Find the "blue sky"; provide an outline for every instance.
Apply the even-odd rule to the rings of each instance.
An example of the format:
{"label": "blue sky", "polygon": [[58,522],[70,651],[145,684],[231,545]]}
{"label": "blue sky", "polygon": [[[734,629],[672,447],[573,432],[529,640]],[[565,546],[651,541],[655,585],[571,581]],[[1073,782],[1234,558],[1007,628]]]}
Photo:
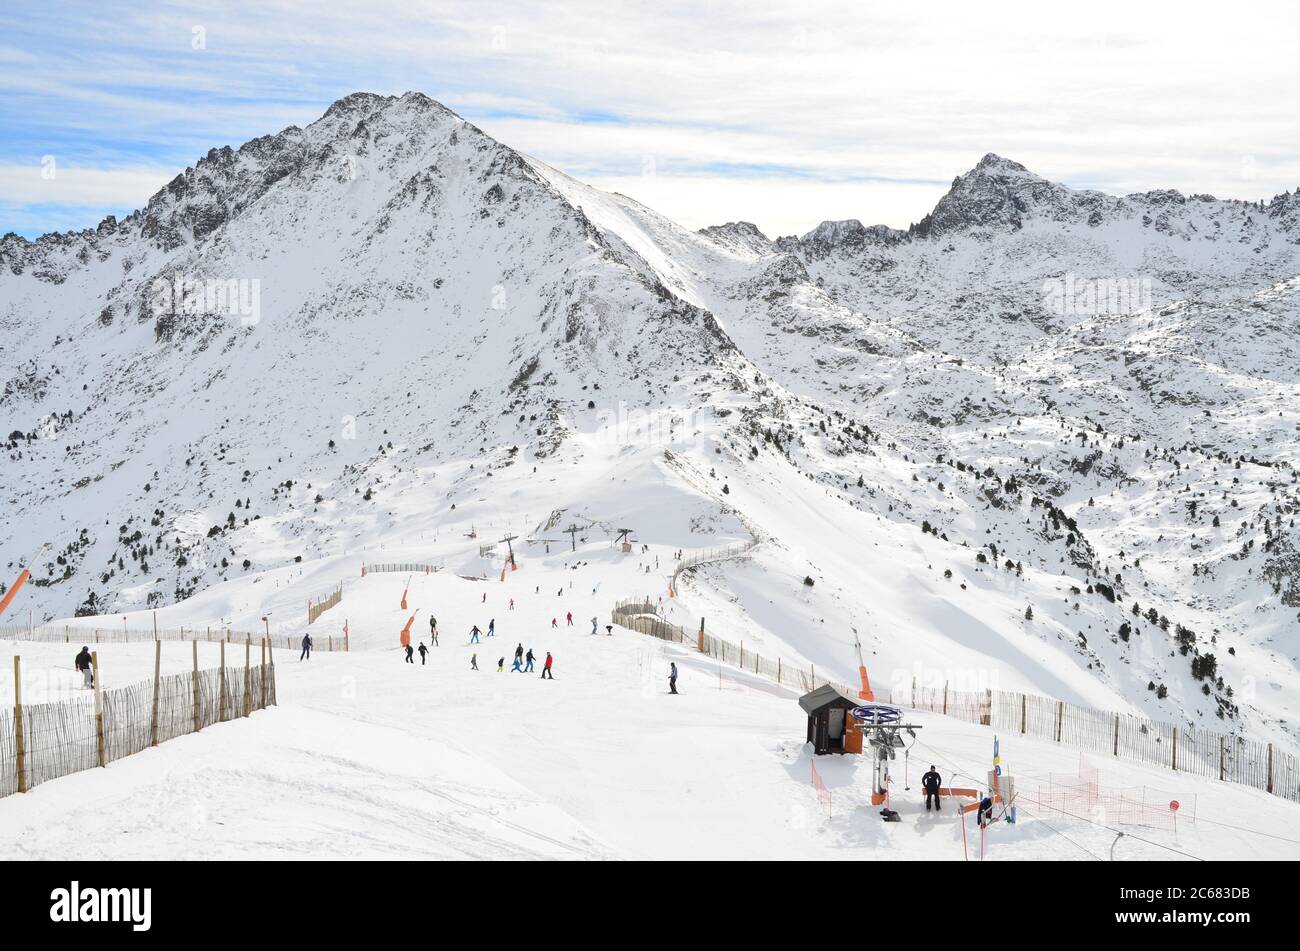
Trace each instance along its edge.
{"label": "blue sky", "polygon": [[1035,3],[838,3],[663,3],[641,7],[604,3],[353,2],[91,3],[10,1],[0,11],[0,230],[28,235],[94,225],[105,213],[125,214],[209,149],[310,122],[350,91],[425,92],[507,143],[597,185],[623,191],[692,228],[744,217],[773,235],[804,231],[830,217],[901,226],[923,217],[951,180],[993,150],[1055,180],[1119,193],[1163,186],[1255,200],[1300,185],[1300,124],[1294,121],[1300,13],[1283,3],[1139,5],[1101,0],[1086,13]]}

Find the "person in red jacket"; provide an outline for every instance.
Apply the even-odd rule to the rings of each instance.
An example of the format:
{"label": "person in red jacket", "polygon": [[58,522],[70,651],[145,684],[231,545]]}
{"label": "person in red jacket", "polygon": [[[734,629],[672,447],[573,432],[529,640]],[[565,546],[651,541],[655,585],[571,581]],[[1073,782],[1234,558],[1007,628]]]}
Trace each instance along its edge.
{"label": "person in red jacket", "polygon": [[573,617],[571,611],[566,613],[567,626],[573,626]]}
{"label": "person in red jacket", "polygon": [[554,679],[552,672],[553,659],[551,653],[547,652],[543,670],[541,675],[542,679]]}

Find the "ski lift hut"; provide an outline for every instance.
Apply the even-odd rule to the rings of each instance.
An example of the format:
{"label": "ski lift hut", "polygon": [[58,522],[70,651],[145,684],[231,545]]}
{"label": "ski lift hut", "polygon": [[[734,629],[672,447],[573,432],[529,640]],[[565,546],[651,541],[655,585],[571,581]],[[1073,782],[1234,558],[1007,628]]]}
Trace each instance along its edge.
{"label": "ski lift hut", "polygon": [[848,713],[862,703],[860,699],[830,684],[826,684],[800,697],[799,704],[808,717],[807,742],[814,744],[814,754],[821,755],[831,753],[862,753],[862,734],[858,723]]}

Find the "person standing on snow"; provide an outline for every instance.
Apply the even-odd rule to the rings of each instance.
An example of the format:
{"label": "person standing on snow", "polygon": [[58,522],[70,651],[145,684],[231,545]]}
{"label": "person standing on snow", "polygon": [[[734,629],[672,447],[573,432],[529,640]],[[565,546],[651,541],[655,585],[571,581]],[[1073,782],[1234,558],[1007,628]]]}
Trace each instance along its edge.
{"label": "person standing on snow", "polygon": [[936,771],[936,767],[932,764],[927,772],[922,776],[921,783],[925,792],[926,806],[927,811],[931,811],[931,802],[933,799],[933,808],[937,811],[941,811],[940,789],[942,784],[940,774]]}
{"label": "person standing on snow", "polygon": [[480,643],[480,630],[475,624],[471,630],[471,638],[470,643]]}
{"label": "person standing on snow", "polygon": [[309,634],[305,634],[302,640],[302,652],[300,656],[300,662],[305,659],[310,659],[310,655],[312,646],[312,640]]}
{"label": "person standing on snow", "polygon": [[93,660],[87,646],[83,646],[80,653],[76,655],[74,662],[75,669],[83,674],[83,681],[86,688],[93,688]]}
{"label": "person standing on snow", "polygon": [[425,644],[421,642],[418,647],[418,651],[421,657],[421,666],[424,666],[426,662],[426,658],[428,650]]}
{"label": "person standing on snow", "polygon": [[490,619],[487,634],[488,637],[494,637],[495,622],[494,618]]}
{"label": "person standing on snow", "polygon": [[553,617],[551,625],[552,629],[557,629],[558,627],[557,619]]}
{"label": "person standing on snow", "polygon": [[593,616],[592,620],[591,618],[592,626],[591,634],[596,635],[598,631],[598,621],[597,617]]}
{"label": "person standing on snow", "polygon": [[405,647],[405,662],[409,664],[414,664],[413,655],[414,651],[409,642]]}
{"label": "person standing on snow", "polygon": [[524,651],[521,641],[517,646],[516,650],[514,654],[516,659],[522,658]]}
{"label": "person standing on snow", "polygon": [[525,659],[526,661],[524,672],[532,672],[534,668],[534,662],[535,658],[531,647],[527,652]]}
{"label": "person standing on snow", "polygon": [[473,653],[471,657],[471,669],[476,671],[479,669],[477,663],[477,654]]}
{"label": "person standing on snow", "polygon": [[554,679],[552,671],[553,659],[551,653],[547,652],[543,671],[541,675],[541,679]]}
{"label": "person standing on snow", "polygon": [[500,657],[498,663],[498,672],[504,672],[504,657]]}
{"label": "person standing on snow", "polygon": [[432,616],[430,618],[430,633],[431,641],[434,646],[438,646],[438,634],[436,621],[436,617]]}
{"label": "person standing on snow", "polygon": [[513,598],[510,598],[508,604],[508,609],[513,612],[515,603]]}
{"label": "person standing on snow", "polygon": [[670,693],[676,695],[678,692],[676,688],[676,683],[678,674],[675,662],[670,662],[670,668],[669,683]]}
{"label": "person standing on snow", "polygon": [[524,672],[521,666],[521,660],[519,656],[516,656],[513,660],[512,668],[511,672]]}
{"label": "person standing on snow", "polygon": [[573,620],[572,611],[566,613],[566,620],[567,626],[573,626]]}
{"label": "person standing on snow", "polygon": [[483,592],[482,598],[482,602],[480,603],[486,603],[486,592]]}

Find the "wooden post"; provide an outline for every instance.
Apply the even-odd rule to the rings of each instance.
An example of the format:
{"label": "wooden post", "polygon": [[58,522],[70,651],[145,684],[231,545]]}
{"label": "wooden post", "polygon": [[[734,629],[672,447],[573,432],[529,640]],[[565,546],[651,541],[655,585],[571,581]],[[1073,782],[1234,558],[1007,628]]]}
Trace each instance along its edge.
{"label": "wooden post", "polygon": [[1114,746],[1113,755],[1118,756],[1119,733],[1120,725],[1120,716],[1117,712],[1115,715],[1114,738]]}
{"label": "wooden post", "polygon": [[1219,741],[1220,781],[1226,781],[1225,737],[1220,734]]}
{"label": "wooden post", "polygon": [[251,653],[251,637],[246,634],[246,656],[244,686],[244,716],[249,717],[251,710],[251,667],[250,663]]}
{"label": "wooden post", "polygon": [[1056,732],[1056,740],[1058,743],[1061,741],[1062,733],[1064,702],[1058,700],[1058,718]]}
{"label": "wooden post", "polygon": [[91,653],[94,695],[98,761],[100,768],[106,767],[106,752],[103,717],[100,672],[97,659],[97,652]]}
{"label": "wooden post", "polygon": [[151,724],[151,746],[157,747],[158,743],[158,717],[160,682],[160,665],[161,641],[155,639],[155,668],[153,686],[153,694]]}
{"label": "wooden post", "polygon": [[347,621],[345,618],[344,633],[344,652],[350,652],[350,647],[348,627]]}
{"label": "wooden post", "polygon": [[701,617],[700,626],[698,636],[698,648],[699,652],[704,652],[705,648],[704,644],[705,628],[705,618]]}
{"label": "wooden post", "polygon": [[266,637],[260,643],[260,659],[259,663],[260,679],[259,689],[260,699],[260,704],[258,709],[266,709]]}
{"label": "wooden post", "polygon": [[27,792],[27,783],[23,711],[21,699],[21,667],[20,656],[14,655],[14,711],[16,766],[17,774],[17,791],[23,793]]}
{"label": "wooden post", "polygon": [[1269,742],[1267,750],[1267,776],[1266,791],[1271,794],[1274,792],[1273,771],[1273,744]]}
{"label": "wooden post", "polygon": [[158,640],[158,636],[157,617],[156,610],[152,611],[153,624],[153,628],[154,638],[156,642]]}
{"label": "wooden post", "polygon": [[1022,736],[1026,733],[1027,705],[1027,695],[1022,694],[1022,706],[1021,729]]}
{"label": "wooden post", "polygon": [[780,685],[782,681],[782,659],[778,656],[778,675],[777,680]]}
{"label": "wooden post", "polygon": [[1177,727],[1174,726],[1172,736],[1172,746],[1171,769],[1177,770],[1177,757],[1178,731]]}
{"label": "wooden post", "polygon": [[201,711],[197,643],[196,638],[192,643],[192,656],[193,660],[192,669],[193,703],[193,718],[194,732],[198,732],[200,728],[200,721]]}
{"label": "wooden post", "polygon": [[944,687],[942,712],[945,716],[948,711],[948,701],[949,683],[945,681]]}
{"label": "wooden post", "polygon": [[218,689],[219,693],[218,710],[218,722],[224,722],[226,718],[225,693],[226,687],[225,658],[225,640],[219,641],[219,678]]}

